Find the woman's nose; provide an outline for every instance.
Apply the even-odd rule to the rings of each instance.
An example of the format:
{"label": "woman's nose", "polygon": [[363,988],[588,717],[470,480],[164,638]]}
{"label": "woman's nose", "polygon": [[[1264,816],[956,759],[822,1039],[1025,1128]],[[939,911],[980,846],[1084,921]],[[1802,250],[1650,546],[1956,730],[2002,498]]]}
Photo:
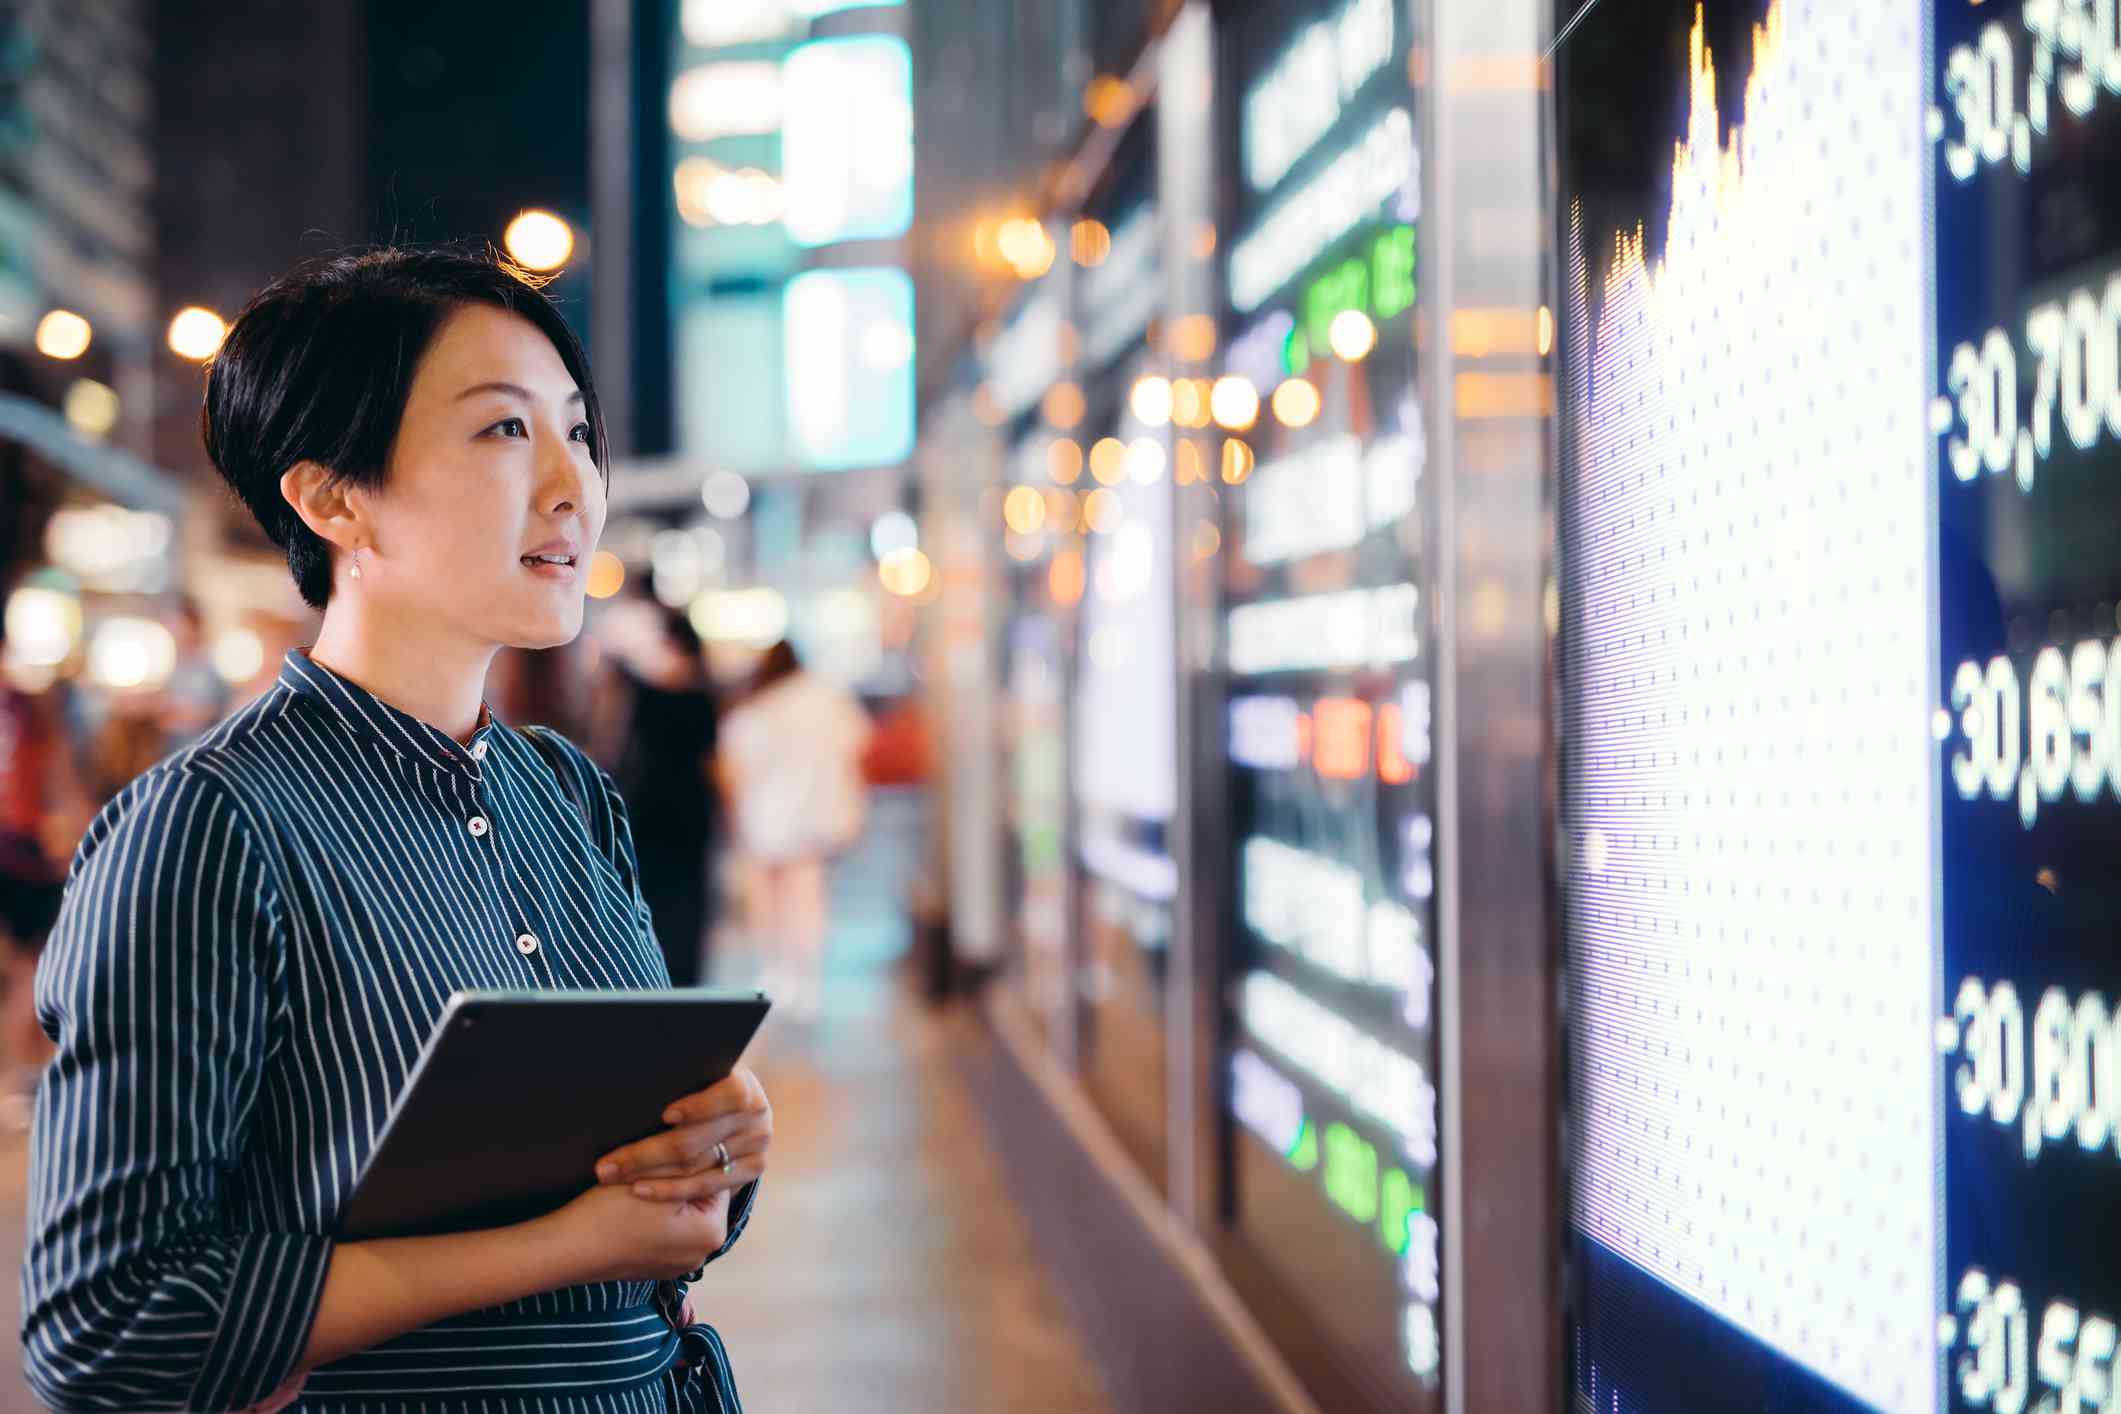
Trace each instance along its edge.
{"label": "woman's nose", "polygon": [[543,480],[541,500],[547,512],[553,514],[581,511],[591,505],[601,491],[601,474],[597,468],[575,454],[569,444],[561,440],[546,454],[547,473]]}

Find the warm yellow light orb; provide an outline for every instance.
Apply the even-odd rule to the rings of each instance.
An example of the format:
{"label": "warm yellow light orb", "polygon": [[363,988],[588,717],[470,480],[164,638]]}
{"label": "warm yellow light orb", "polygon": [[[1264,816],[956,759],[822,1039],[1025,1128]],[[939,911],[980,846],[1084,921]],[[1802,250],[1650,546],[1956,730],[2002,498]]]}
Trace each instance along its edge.
{"label": "warm yellow light orb", "polygon": [[1334,317],[1328,328],[1328,341],[1335,355],[1348,362],[1356,362],[1366,357],[1376,346],[1377,336],[1375,325],[1364,312],[1352,309],[1343,311]]}
{"label": "warm yellow light orb", "polygon": [[610,551],[598,550],[590,562],[586,591],[588,596],[595,599],[608,599],[618,593],[625,583],[626,573],[622,560]]}
{"label": "warm yellow light orb", "polygon": [[1256,422],[1260,403],[1258,392],[1250,380],[1239,375],[1225,375],[1213,384],[1210,397],[1210,408],[1214,421],[1229,431],[1243,431],[1248,429]]}
{"label": "warm yellow light orb", "polygon": [[552,271],[564,265],[573,252],[574,236],[568,224],[554,213],[540,209],[529,209],[516,216],[507,227],[504,236],[504,244],[509,253],[518,263],[533,271]]}
{"label": "warm yellow light orb", "polygon": [[35,345],[39,352],[54,359],[69,360],[79,357],[89,349],[93,333],[89,320],[76,313],[63,309],[53,309],[43,316],[35,330]]}
{"label": "warm yellow light orb", "polygon": [[1004,499],[1003,510],[1004,519],[1009,529],[1019,535],[1029,535],[1038,531],[1044,524],[1046,517],[1046,503],[1044,495],[1033,486],[1019,485],[1011,490]]}
{"label": "warm yellow light orb", "polygon": [[1130,406],[1135,418],[1147,427],[1162,427],[1171,420],[1174,402],[1171,380],[1157,375],[1145,375],[1136,381],[1131,391]]}
{"label": "warm yellow light orb", "polygon": [[1314,422],[1321,409],[1321,398],[1316,386],[1304,378],[1291,378],[1282,382],[1276,389],[1272,398],[1272,409],[1277,419],[1289,428],[1302,428]]}
{"label": "warm yellow light orb", "polygon": [[169,348],[180,357],[203,363],[217,353],[228,331],[227,323],[214,311],[198,306],[187,306],[177,312],[168,326],[167,341]]}

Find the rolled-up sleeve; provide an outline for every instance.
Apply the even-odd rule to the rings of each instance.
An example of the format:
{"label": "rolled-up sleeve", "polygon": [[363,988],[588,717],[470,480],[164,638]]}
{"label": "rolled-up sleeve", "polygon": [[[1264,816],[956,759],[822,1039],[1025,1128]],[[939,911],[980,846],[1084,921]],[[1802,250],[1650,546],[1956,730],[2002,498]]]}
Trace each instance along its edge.
{"label": "rolled-up sleeve", "polygon": [[291,1376],[310,1334],[333,1246],[326,1235],[267,1230],[246,1220],[236,1191],[274,1031],[285,961],[276,895],[249,827],[225,787],[208,776],[164,767],[131,786],[98,819],[83,844],[36,978],[38,1017],[58,1048],[38,1094],[30,1171],[29,1245],[22,1276],[23,1339],[27,1380],[44,1403],[58,1410],[232,1410],[255,1403]]}

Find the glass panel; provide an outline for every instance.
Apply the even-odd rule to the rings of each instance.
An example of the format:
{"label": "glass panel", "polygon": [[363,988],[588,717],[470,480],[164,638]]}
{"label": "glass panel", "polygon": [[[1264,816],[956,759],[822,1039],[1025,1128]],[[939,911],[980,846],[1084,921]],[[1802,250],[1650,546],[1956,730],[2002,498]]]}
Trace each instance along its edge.
{"label": "glass panel", "polygon": [[1163,311],[1164,289],[1154,171],[1156,114],[1152,106],[1137,116],[1066,242],[1074,271],[1074,342],[1087,413],[1081,428],[1084,468],[1079,480],[1085,575],[1073,692],[1072,786],[1075,792],[1075,860],[1082,872],[1080,988],[1083,1004],[1080,1061],[1085,1086],[1124,1144],[1160,1188],[1166,1176],[1166,1041],[1163,1003],[1178,877],[1168,841],[1177,788],[1174,618],[1168,428],[1141,416],[1132,389],[1155,368],[1147,337]]}
{"label": "glass panel", "polygon": [[1224,16],[1225,101],[1234,135],[1225,291],[1230,317],[1216,380],[1173,389],[1174,420],[1211,431],[1208,455],[1177,473],[1214,484],[1221,497],[1223,711],[1229,774],[1229,1045],[1223,1062],[1230,1108],[1230,1216],[1235,1236],[1317,1326],[1350,1384],[1389,1408],[1434,1406],[1441,1360],[1434,959],[1430,511],[1415,376],[1416,231],[1421,191],[1408,72],[1409,22],[1394,0],[1344,0],[1297,6],[1232,6]]}

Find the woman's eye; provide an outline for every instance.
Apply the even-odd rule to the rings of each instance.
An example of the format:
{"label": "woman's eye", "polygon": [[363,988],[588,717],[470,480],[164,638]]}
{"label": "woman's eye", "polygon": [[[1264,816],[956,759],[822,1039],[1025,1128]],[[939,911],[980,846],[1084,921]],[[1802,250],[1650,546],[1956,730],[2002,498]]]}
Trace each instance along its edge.
{"label": "woman's eye", "polygon": [[586,445],[591,441],[591,430],[588,423],[582,422],[570,429],[570,438]]}
{"label": "woman's eye", "polygon": [[521,418],[508,418],[494,424],[488,431],[507,437],[520,437],[527,436],[527,427]]}

